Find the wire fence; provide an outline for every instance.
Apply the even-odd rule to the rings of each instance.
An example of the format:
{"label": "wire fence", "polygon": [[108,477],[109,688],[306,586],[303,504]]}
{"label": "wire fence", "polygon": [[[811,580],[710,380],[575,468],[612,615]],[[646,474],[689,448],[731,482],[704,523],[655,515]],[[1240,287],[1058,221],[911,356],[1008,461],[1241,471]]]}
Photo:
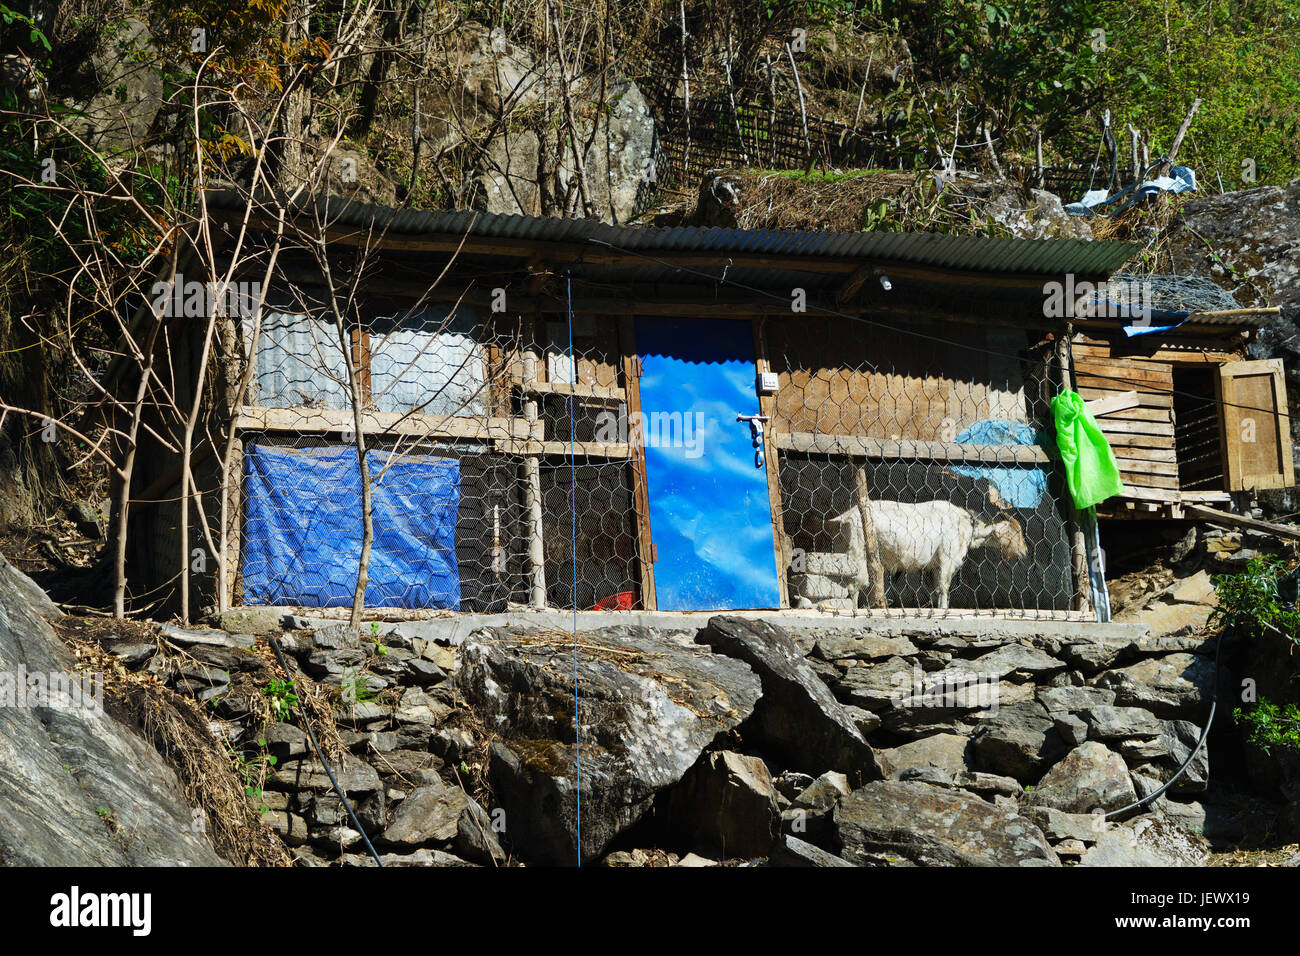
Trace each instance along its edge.
{"label": "wire fence", "polygon": [[[350,608],[362,559],[365,503],[373,516],[364,602],[371,609],[444,612],[537,608],[698,610],[790,607],[851,613],[1044,615],[1078,611],[1072,509],[1048,451],[1049,355],[1018,330],[944,326],[950,348],[834,317],[679,320],[654,340],[644,318],[542,312],[519,314],[463,305],[377,307],[370,318],[342,324],[301,289],[291,304],[236,323],[233,361],[251,363],[249,390],[230,411],[236,452],[224,470],[211,460],[200,472],[202,507],[216,534],[191,526],[191,548],[219,561],[193,569],[201,603]],[[163,510],[152,540],[158,553],[174,554],[175,513]]]}

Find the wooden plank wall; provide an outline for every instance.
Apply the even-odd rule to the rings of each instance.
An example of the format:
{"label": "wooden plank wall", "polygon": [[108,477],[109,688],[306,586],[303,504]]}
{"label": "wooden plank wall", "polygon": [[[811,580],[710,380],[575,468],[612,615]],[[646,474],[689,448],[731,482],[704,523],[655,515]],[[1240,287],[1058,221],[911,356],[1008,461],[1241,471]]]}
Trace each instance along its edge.
{"label": "wooden plank wall", "polygon": [[1115,357],[1111,343],[1105,339],[1076,335],[1072,343],[1077,390],[1083,398],[1090,401],[1130,390],[1137,392],[1138,406],[1100,415],[1097,420],[1116,455],[1124,483],[1131,487],[1175,490],[1179,488],[1178,467],[1174,441],[1173,391],[1173,367],[1168,360],[1143,357]]}
{"label": "wooden plank wall", "polygon": [[1026,396],[1020,363],[987,354],[1021,351],[1026,343],[1022,330],[947,324],[936,331],[942,342],[848,321],[810,317],[797,322],[768,322],[765,329],[770,365],[779,372],[780,386],[773,413],[776,432],[849,436],[898,441],[949,441],[966,426],[982,419],[1026,420]]}

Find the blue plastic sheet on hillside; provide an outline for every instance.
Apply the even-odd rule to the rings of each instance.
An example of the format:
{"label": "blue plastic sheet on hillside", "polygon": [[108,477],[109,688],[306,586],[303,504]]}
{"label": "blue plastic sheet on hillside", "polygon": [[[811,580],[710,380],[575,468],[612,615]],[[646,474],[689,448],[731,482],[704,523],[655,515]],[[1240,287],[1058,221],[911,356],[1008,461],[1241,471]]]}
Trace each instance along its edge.
{"label": "blue plastic sheet on hillside", "polygon": [[[292,448],[249,445],[244,456],[246,514],[242,566],[245,603],[321,607],[351,606],[362,540],[360,469],[354,447]],[[459,461],[452,459],[369,451],[366,458],[371,477],[374,536],[364,603],[371,607],[459,609],[461,594],[455,546],[455,531],[460,495]]]}
{"label": "blue plastic sheet on hillside", "polygon": [[1105,189],[1087,191],[1080,201],[1063,205],[1064,210],[1071,215],[1098,215],[1115,216],[1150,195],[1162,192],[1180,193],[1197,189],[1196,175],[1193,169],[1183,166],[1173,166],[1169,175],[1157,177],[1125,188],[1112,195]]}
{"label": "blue plastic sheet on hillside", "polygon": [[[987,479],[994,485],[1002,499],[1010,506],[1020,508],[1036,508],[1047,489],[1047,474],[1044,468],[1032,465],[963,465],[952,467],[954,472],[971,477]],[[955,441],[964,444],[991,445],[1042,445],[1047,443],[1047,438],[1027,424],[1006,420],[982,420],[971,425],[956,436]]]}

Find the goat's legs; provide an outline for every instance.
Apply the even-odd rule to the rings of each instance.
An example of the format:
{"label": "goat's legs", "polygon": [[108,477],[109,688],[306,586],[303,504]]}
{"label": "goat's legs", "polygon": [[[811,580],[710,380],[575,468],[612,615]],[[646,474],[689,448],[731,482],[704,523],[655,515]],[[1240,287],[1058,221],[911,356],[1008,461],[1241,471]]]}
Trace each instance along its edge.
{"label": "goat's legs", "polygon": [[934,571],[933,575],[935,590],[935,603],[937,608],[945,610],[949,609],[949,594],[951,582],[955,569],[941,566]]}

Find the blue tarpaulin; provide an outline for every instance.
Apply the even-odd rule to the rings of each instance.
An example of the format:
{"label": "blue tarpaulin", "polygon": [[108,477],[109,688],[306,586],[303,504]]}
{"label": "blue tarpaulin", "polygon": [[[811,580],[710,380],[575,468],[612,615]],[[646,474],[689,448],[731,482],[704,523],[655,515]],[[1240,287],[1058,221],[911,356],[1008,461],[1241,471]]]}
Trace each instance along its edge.
{"label": "blue tarpaulin", "polygon": [[[242,560],[244,598],[247,604],[319,606],[351,606],[362,542],[361,481],[356,449],[349,447],[295,448],[249,445],[244,456],[246,516]],[[459,461],[452,459],[369,451],[366,458],[372,481],[373,542],[364,604],[371,607],[433,608],[459,610],[460,585],[455,546],[455,532],[460,496]]]}
{"label": "blue tarpaulin", "polygon": [[1080,201],[1063,205],[1064,210],[1071,215],[1116,215],[1148,196],[1161,192],[1180,193],[1197,189],[1196,176],[1194,169],[1183,166],[1174,166],[1170,171],[1172,175],[1156,177],[1128,187],[1112,195],[1106,190],[1088,190]]}
{"label": "blue tarpaulin", "polygon": [[[1002,499],[1010,506],[1020,508],[1036,508],[1047,489],[1047,475],[1045,469],[1032,465],[964,465],[953,467],[954,472],[967,476],[987,479],[994,485]],[[982,420],[971,425],[956,436],[955,441],[964,444],[991,445],[1041,445],[1046,443],[1046,438],[1027,424],[1008,420]]]}

